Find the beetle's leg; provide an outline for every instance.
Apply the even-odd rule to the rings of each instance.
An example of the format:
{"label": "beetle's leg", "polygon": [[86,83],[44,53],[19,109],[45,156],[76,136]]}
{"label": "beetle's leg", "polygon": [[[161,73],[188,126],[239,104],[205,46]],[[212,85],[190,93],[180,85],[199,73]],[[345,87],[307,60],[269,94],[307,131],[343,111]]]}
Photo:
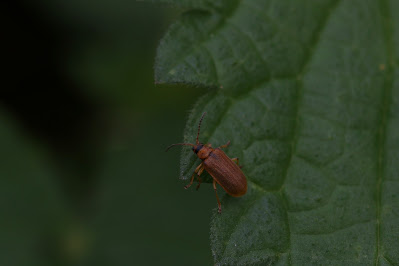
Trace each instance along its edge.
{"label": "beetle's leg", "polygon": [[191,178],[190,183],[183,187],[186,189],[188,189],[192,184],[194,180],[195,175],[198,173],[203,166],[202,162],[195,170]]}
{"label": "beetle's leg", "polygon": [[239,163],[239,158],[231,158],[231,160],[237,164],[240,168],[243,168],[243,166],[240,166]]}
{"label": "beetle's leg", "polygon": [[192,184],[195,176],[195,174],[194,172],[191,178],[190,183],[185,186],[184,185],[184,189],[188,189]]}
{"label": "beetle's leg", "polygon": [[201,167],[198,172],[197,175],[198,183],[196,189],[197,191],[200,187],[200,183],[201,185],[202,179],[200,177],[200,176],[204,170],[204,167]]}
{"label": "beetle's leg", "polygon": [[202,180],[198,175],[197,177],[198,183],[196,187],[196,189],[197,191],[200,187]]}
{"label": "beetle's leg", "polygon": [[230,141],[229,141],[224,145],[220,146],[219,149],[227,148],[230,144]]}
{"label": "beetle's leg", "polygon": [[215,191],[216,197],[218,204],[218,212],[220,215],[221,211],[221,203],[220,203],[218,195],[217,196],[216,182],[217,181],[213,180],[213,186]]}

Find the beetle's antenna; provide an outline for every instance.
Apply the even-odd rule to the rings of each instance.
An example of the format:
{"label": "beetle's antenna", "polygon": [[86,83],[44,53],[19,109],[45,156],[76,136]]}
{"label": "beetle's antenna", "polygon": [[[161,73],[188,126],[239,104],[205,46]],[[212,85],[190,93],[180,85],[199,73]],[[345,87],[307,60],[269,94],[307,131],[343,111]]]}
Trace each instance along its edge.
{"label": "beetle's antenna", "polygon": [[206,112],[204,112],[201,117],[200,122],[199,120],[198,131],[196,141],[197,146],[199,143],[199,139],[200,127],[203,119],[206,114]]}
{"label": "beetle's antenna", "polygon": [[172,147],[179,145],[194,146],[192,147],[196,146],[194,144],[186,143],[176,143],[178,144],[173,144],[169,146],[166,150],[166,152]]}

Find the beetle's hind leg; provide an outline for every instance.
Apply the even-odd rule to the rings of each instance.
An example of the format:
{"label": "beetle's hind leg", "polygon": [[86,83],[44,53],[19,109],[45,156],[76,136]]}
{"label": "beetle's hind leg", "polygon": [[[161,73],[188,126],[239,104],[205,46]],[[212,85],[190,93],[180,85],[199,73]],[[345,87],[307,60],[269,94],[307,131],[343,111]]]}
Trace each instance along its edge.
{"label": "beetle's hind leg", "polygon": [[190,183],[183,187],[186,189],[188,189],[192,184],[194,180],[194,178],[197,174],[199,178],[200,173],[201,174],[202,174],[204,167],[202,162],[195,170],[191,178]]}
{"label": "beetle's hind leg", "polygon": [[239,163],[239,158],[231,158],[231,160],[237,164],[240,168],[243,168],[243,166],[240,166]]}
{"label": "beetle's hind leg", "polygon": [[229,141],[225,144],[220,146],[219,149],[227,148],[230,144],[232,142]]}

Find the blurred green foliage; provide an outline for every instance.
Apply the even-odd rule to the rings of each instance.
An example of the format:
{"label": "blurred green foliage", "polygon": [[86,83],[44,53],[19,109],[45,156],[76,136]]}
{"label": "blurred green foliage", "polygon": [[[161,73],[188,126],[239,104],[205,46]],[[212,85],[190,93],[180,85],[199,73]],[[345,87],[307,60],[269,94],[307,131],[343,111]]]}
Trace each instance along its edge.
{"label": "blurred green foliage", "polygon": [[212,263],[209,245],[209,219],[216,206],[213,190],[206,184],[197,192],[184,190],[178,174],[179,151],[163,152],[169,144],[181,141],[185,120],[194,100],[205,91],[179,87],[154,86],[153,67],[156,48],[163,33],[179,11],[165,6],[133,1],[15,1],[6,17],[12,22],[6,36],[7,44],[14,53],[9,59],[10,65],[15,65],[10,79],[17,80],[2,97],[0,138],[2,153],[0,172],[1,212],[0,265],[206,265]]}

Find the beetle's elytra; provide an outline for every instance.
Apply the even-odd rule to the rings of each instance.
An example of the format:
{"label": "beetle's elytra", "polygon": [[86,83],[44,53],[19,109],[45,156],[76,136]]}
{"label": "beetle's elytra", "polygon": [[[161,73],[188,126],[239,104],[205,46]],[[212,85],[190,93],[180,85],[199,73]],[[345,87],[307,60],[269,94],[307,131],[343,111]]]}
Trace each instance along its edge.
{"label": "beetle's elytra", "polygon": [[221,213],[221,204],[217,194],[216,183],[220,185],[228,194],[234,197],[239,197],[245,194],[247,190],[247,181],[245,176],[240,168],[238,158],[234,158],[230,159],[222,150],[230,145],[230,140],[226,144],[214,149],[210,144],[204,144],[199,142],[199,136],[201,123],[206,113],[204,112],[199,122],[196,144],[186,143],[179,143],[169,146],[166,150],[167,152],[172,146],[183,145],[192,146],[193,152],[203,161],[195,170],[192,176],[189,184],[184,187],[186,189],[192,185],[195,176],[197,175],[198,181],[197,190],[200,186],[201,182],[200,176],[205,169],[213,178],[213,184],[218,204],[218,212]]}

